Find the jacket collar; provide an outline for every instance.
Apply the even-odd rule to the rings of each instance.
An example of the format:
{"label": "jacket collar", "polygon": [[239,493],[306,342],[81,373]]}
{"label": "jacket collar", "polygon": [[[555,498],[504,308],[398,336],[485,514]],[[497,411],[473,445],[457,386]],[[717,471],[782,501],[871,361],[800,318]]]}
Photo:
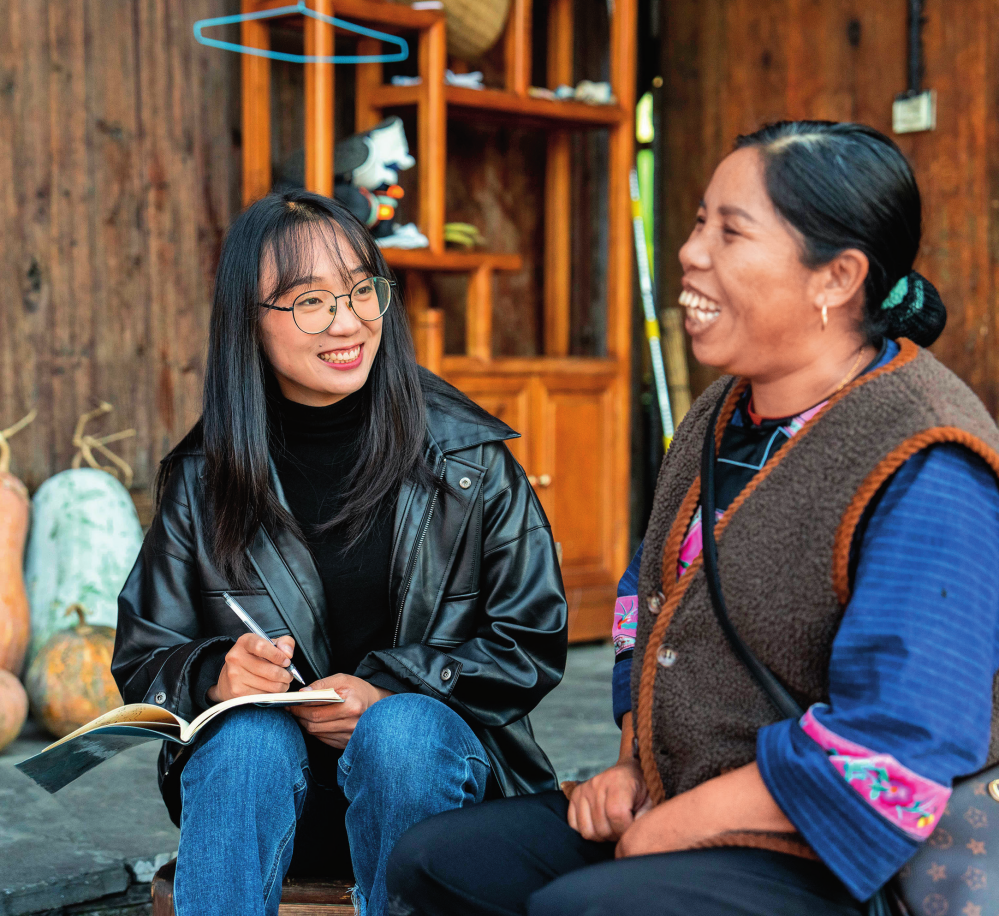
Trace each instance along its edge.
{"label": "jacket collar", "polygon": [[434,446],[444,455],[492,442],[519,438],[520,434],[516,432],[506,424],[488,413],[455,388],[421,368],[421,380],[425,398],[428,436]]}

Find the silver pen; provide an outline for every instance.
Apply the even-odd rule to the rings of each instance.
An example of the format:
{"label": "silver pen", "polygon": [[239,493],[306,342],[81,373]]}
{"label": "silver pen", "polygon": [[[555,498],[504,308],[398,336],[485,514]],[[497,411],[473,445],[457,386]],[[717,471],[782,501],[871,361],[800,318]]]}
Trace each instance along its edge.
{"label": "silver pen", "polygon": [[[272,639],[266,633],[227,592],[223,592],[223,597],[225,601],[230,608],[239,618],[251,632],[271,642],[271,644],[276,646],[276,642]],[[293,677],[305,687],[305,682],[295,666],[290,663],[287,669]]]}

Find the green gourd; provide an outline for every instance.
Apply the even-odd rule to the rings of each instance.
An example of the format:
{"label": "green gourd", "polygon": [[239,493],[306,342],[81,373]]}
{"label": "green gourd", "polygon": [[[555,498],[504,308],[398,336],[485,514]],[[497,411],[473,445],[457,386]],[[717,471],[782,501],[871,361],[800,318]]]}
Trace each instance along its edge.
{"label": "green gourd", "polygon": [[32,502],[32,524],[26,551],[25,584],[31,611],[31,641],[28,653],[29,662],[54,633],[72,626],[73,620],[65,615],[68,607],[81,602],[88,610],[88,622],[95,626],[115,627],[117,622],[117,597],[135,561],[142,542],[142,531],[132,500],[124,486],[109,473],[91,468],[78,468],[56,474],[39,487]]}

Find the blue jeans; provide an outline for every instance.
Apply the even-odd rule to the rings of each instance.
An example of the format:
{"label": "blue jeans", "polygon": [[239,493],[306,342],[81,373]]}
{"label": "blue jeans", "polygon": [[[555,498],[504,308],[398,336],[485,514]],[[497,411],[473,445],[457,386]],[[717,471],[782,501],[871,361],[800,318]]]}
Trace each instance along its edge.
{"label": "blue jeans", "polygon": [[[386,910],[385,866],[398,837],[411,826],[437,813],[482,802],[490,769],[484,749],[468,725],[439,700],[415,694],[399,694],[377,702],[364,713],[336,766],[336,784],[331,774],[313,773],[305,738],[295,719],[286,710],[245,707],[224,714],[204,729],[181,775],[181,831],[174,891],[176,916],[275,916],[278,911],[282,881],[293,859],[296,829],[306,809],[321,796],[335,794],[346,811],[343,819],[356,883],[355,901],[362,916],[383,916]],[[324,826],[331,834],[343,827],[327,820]],[[330,873],[337,872],[337,862],[329,862]]]}

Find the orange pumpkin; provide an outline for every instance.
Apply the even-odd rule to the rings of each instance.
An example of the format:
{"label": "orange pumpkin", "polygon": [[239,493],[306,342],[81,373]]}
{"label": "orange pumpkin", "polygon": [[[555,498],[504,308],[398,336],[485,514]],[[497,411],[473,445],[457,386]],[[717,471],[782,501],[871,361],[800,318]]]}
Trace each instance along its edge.
{"label": "orange pumpkin", "polygon": [[30,503],[26,487],[18,478],[9,472],[10,452],[7,439],[34,419],[37,412],[33,412],[10,428],[0,432],[0,668],[11,672],[16,676],[20,675],[30,635],[30,612],[23,576],[23,557],[29,517]]}
{"label": "orange pumpkin", "polygon": [[84,608],[77,603],[67,608],[67,613],[77,612],[80,622],[75,627],[57,632],[44,644],[29,666],[25,682],[33,717],[57,738],[64,736],[102,714],[123,704],[110,670],[116,630],[109,627],[87,625]]}
{"label": "orange pumpkin", "polygon": [[19,680],[7,670],[0,670],[0,753],[18,737],[27,717],[28,709],[28,699],[26,693]]}

